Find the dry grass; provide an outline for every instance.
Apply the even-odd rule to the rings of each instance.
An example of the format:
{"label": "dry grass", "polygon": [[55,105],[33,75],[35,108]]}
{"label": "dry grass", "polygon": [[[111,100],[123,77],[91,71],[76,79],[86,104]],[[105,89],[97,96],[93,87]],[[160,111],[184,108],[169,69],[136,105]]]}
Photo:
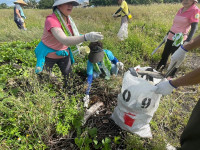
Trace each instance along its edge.
{"label": "dry grass", "polygon": [[[34,39],[40,39],[42,35],[44,26],[44,22],[47,15],[51,14],[52,10],[51,9],[47,10],[31,9],[24,9],[24,12],[27,18],[26,21],[26,25],[29,30],[25,32],[18,30],[13,18],[13,9],[0,9],[0,16],[1,20],[0,25],[0,42],[5,42],[18,40],[23,41],[31,41]],[[113,6],[109,7],[85,8],[74,8],[72,15],[81,33],[85,33],[93,31],[99,31],[103,33],[106,39],[114,38],[119,28],[120,23],[120,19],[113,19],[112,14],[117,10],[118,6]],[[133,15],[132,24],[138,23],[149,24],[159,24],[165,26],[167,31],[171,27],[174,15],[181,6],[181,4],[155,4],[153,5],[148,5],[130,6],[130,10]]]}

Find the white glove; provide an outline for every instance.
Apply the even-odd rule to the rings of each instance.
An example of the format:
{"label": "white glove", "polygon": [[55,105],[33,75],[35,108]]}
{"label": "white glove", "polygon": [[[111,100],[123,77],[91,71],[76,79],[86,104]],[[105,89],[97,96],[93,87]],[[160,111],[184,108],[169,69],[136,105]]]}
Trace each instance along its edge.
{"label": "white glove", "polygon": [[175,63],[176,63],[175,68],[178,68],[180,66],[184,59],[187,52],[187,51],[182,48],[182,44],[175,52],[173,55],[172,55],[170,64],[167,70],[170,70],[174,64]]}
{"label": "white glove", "polygon": [[84,103],[84,107],[88,108],[89,103],[90,99],[89,101],[89,95],[85,95],[85,97],[83,99]]}
{"label": "white glove", "polygon": [[124,66],[125,65],[121,62],[117,62],[116,64],[118,69],[119,68],[121,70],[123,70]]}
{"label": "white glove", "polygon": [[89,32],[91,33],[87,33],[83,36],[85,36],[86,41],[95,42],[96,42],[103,39],[103,34],[102,36],[101,32]]}
{"label": "white glove", "polygon": [[160,94],[165,95],[171,94],[174,88],[176,88],[169,82],[171,81],[163,81],[161,82],[156,85],[157,89],[155,91],[156,94]]}
{"label": "white glove", "polygon": [[20,18],[20,20],[23,24],[24,23],[24,19],[22,18]]}
{"label": "white glove", "polygon": [[113,14],[112,17],[116,17],[116,14]]}

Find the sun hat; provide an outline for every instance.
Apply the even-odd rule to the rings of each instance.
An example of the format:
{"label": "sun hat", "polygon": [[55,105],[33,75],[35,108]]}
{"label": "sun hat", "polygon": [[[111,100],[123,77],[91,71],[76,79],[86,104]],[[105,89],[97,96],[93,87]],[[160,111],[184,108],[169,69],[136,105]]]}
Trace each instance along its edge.
{"label": "sun hat", "polygon": [[71,2],[72,4],[73,2],[73,6],[78,6],[79,4],[77,0],[54,0],[54,2],[53,7],[63,4]]}
{"label": "sun hat", "polygon": [[90,52],[88,56],[89,61],[92,63],[96,63],[102,61],[104,56],[104,50],[102,48],[102,44],[99,42],[91,42],[89,46],[90,50]]}
{"label": "sun hat", "polygon": [[29,5],[26,3],[22,0],[18,0],[13,3],[16,4]]}
{"label": "sun hat", "polygon": [[194,1],[198,3],[198,0],[194,0]]}

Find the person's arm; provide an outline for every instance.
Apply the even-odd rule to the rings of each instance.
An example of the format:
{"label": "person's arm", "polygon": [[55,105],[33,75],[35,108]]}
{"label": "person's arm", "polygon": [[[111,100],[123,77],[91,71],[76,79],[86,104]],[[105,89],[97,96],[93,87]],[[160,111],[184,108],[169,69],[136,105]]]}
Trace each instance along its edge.
{"label": "person's arm", "polygon": [[200,35],[198,36],[197,37],[193,39],[189,42],[183,45],[184,48],[189,51],[197,48],[200,47]]}
{"label": "person's arm", "polygon": [[122,10],[121,6],[114,14],[116,15],[117,14],[121,11],[122,11]]}
{"label": "person's arm", "polygon": [[84,107],[86,107],[87,108],[89,104],[90,98],[89,94],[91,87],[91,86],[93,79],[93,65],[88,59],[87,66],[87,83],[86,87],[87,85],[86,89],[87,87],[85,95],[83,99],[84,103]]}
{"label": "person's arm", "polygon": [[89,94],[93,80],[93,65],[88,59],[87,64],[87,82],[86,95],[90,95]]}
{"label": "person's arm", "polygon": [[119,61],[113,54],[110,50],[103,50],[107,53],[106,54],[111,62],[116,65],[118,69],[123,70],[124,66],[125,65],[121,62],[119,62]]}
{"label": "person's arm", "polygon": [[54,37],[61,43],[67,46],[76,45],[80,43],[85,41],[84,36],[85,35],[77,36],[66,36],[66,35],[61,28],[57,27],[53,27],[55,28],[51,28],[51,31]]}
{"label": "person's arm", "polygon": [[200,68],[197,69],[191,72],[186,74],[186,75],[174,80],[165,81],[161,82],[160,83],[156,85],[155,89],[154,89],[156,94],[160,94],[165,95],[171,94],[175,88],[182,86],[186,86],[198,84],[200,83]]}
{"label": "person's arm", "polygon": [[66,36],[66,35],[63,30],[59,27],[54,27],[49,30],[51,31],[53,35],[58,41],[67,46],[76,45],[82,42],[86,41],[95,42],[99,40],[102,40],[103,39],[103,35],[99,32],[94,32],[86,33],[85,35],[75,36]]}
{"label": "person's arm", "polygon": [[120,7],[113,15],[113,17],[121,17],[121,14],[117,15],[121,10],[122,12],[122,8]]}
{"label": "person's arm", "polygon": [[176,87],[185,86],[194,85],[200,83],[200,68],[197,69],[191,72],[186,74],[186,75],[179,78],[171,81],[171,84],[175,86]]}
{"label": "person's arm", "polygon": [[195,23],[191,23],[191,29],[189,34],[186,40],[186,42],[189,42],[192,38],[196,31],[198,27],[198,22],[193,22]]}
{"label": "person's arm", "polygon": [[119,62],[117,58],[115,56],[113,60],[111,60],[112,63],[116,65],[117,63],[118,62]]}
{"label": "person's arm", "polygon": [[104,51],[106,54],[109,60],[114,64],[115,64],[119,61],[118,60],[113,54],[110,50],[105,49]]}
{"label": "person's arm", "polygon": [[18,17],[21,18],[21,16],[19,10],[19,9],[16,8],[15,10]]}

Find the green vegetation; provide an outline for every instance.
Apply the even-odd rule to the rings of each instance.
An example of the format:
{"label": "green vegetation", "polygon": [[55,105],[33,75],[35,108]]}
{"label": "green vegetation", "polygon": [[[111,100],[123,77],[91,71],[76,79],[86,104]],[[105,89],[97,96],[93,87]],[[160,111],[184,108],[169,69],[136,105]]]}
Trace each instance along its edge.
{"label": "green vegetation", "polygon": [[[27,17],[26,21],[27,31],[19,31],[13,20],[13,10],[2,9],[0,12],[1,21],[0,35],[0,137],[0,149],[4,150],[9,149],[19,149],[23,150],[28,149],[50,149],[51,144],[55,141],[51,139],[60,139],[65,138],[73,131],[75,131],[74,143],[81,149],[88,149],[92,148],[108,150],[114,145],[118,145],[123,140],[120,135],[113,138],[106,136],[101,139],[97,138],[98,132],[97,128],[82,127],[81,122],[84,110],[81,102],[84,92],[84,85],[85,79],[82,77],[86,75],[86,56],[75,58],[76,62],[73,67],[74,73],[69,82],[68,90],[62,89],[62,77],[57,67],[54,68],[55,76],[50,76],[44,72],[40,77],[34,73],[36,61],[34,50],[41,38],[43,31],[45,18],[53,10],[41,10],[25,9],[24,12]],[[104,36],[103,44],[105,48],[111,50],[117,58],[125,64],[125,70],[136,65],[147,66],[155,66],[159,60],[162,48],[153,56],[150,54],[159,43],[172,25],[174,15],[181,6],[180,4],[155,4],[146,6],[129,6],[134,17],[129,24],[129,36],[127,40],[120,42],[116,36],[120,26],[120,19],[116,19],[112,18],[112,13],[116,11],[118,7],[78,8],[74,8],[72,16],[82,34],[92,31],[100,31]],[[193,107],[199,98],[199,92],[200,88],[194,86],[186,89],[182,88],[170,96],[162,97],[160,105],[151,122],[151,126],[153,135],[153,139],[143,139],[131,134],[127,134],[124,141],[126,149],[135,150],[165,150],[165,140],[174,145],[179,147],[179,138],[186,123]],[[118,93],[117,89],[121,87],[119,80],[112,80],[107,83],[102,79],[95,83],[106,92],[105,97],[110,92]],[[180,69],[181,74],[192,70],[184,64]]]}

